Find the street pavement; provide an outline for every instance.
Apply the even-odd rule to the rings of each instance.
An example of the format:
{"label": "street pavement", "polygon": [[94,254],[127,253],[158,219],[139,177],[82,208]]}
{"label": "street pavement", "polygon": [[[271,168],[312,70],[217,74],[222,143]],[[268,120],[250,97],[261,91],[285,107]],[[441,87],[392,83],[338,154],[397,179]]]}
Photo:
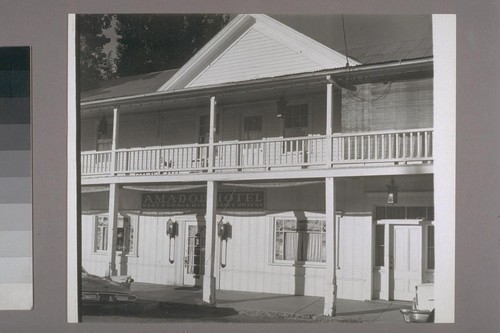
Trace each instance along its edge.
{"label": "street pavement", "polygon": [[198,287],[186,287],[161,285],[141,283],[132,283],[132,292],[139,298],[134,303],[119,305],[111,304],[82,306],[83,322],[184,322],[281,323],[300,322],[304,323],[325,322],[358,323],[392,322],[397,323],[403,323],[403,317],[399,310],[403,308],[411,308],[411,302],[357,301],[339,299],[337,305],[337,314],[333,317],[322,316],[324,298],[320,297],[219,290],[216,291],[216,305],[208,305],[202,301],[202,290]]}

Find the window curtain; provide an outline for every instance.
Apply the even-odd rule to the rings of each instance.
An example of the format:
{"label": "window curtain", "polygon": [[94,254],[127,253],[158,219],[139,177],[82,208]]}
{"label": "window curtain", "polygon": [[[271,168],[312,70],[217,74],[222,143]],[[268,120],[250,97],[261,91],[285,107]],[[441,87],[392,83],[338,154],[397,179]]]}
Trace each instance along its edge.
{"label": "window curtain", "polygon": [[306,252],[302,256],[306,261],[321,262],[322,258],[321,255],[322,251],[322,234],[318,233],[309,233],[304,235],[302,250]]}
{"label": "window curtain", "polygon": [[320,233],[307,233],[287,232],[285,235],[285,247],[284,260],[297,261],[301,261],[322,262],[323,235]]}
{"label": "window curtain", "polygon": [[288,232],[286,233],[285,234],[285,250],[284,259],[287,260],[297,261],[298,237],[298,233],[294,232]]}

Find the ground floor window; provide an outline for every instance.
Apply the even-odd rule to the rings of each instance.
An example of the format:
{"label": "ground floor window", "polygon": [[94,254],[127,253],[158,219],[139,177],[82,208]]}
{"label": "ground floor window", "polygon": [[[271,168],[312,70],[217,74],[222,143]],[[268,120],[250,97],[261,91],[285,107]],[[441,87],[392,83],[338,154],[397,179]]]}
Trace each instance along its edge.
{"label": "ground floor window", "polygon": [[[117,223],[117,234],[116,251],[121,253],[130,254],[136,254],[136,235],[137,225],[128,217],[123,217],[119,216]],[[96,217],[95,227],[94,248],[95,252],[104,252],[108,250],[109,221],[107,215],[101,215]]]}
{"label": "ground floor window", "polygon": [[274,248],[274,260],[278,262],[280,261],[311,262],[326,262],[326,240],[325,231],[326,229],[324,220],[303,220],[279,218],[275,219]]}

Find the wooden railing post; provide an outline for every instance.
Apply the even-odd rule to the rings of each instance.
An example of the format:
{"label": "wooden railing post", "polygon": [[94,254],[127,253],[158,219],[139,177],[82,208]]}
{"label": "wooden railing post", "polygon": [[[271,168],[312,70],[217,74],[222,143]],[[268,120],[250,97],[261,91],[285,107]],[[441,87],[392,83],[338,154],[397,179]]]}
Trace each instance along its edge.
{"label": "wooden railing post", "polygon": [[330,76],[326,76],[329,83],[327,83],[327,90],[326,113],[326,155],[325,157],[326,161],[326,165],[329,169],[332,165],[332,149],[333,119],[333,84]]}
{"label": "wooden railing post", "polygon": [[119,128],[118,124],[119,120],[118,108],[114,108],[113,113],[113,134],[112,141],[111,154],[111,158],[110,173],[112,177],[115,174],[116,170],[117,157],[116,155],[117,143]]}
{"label": "wooden railing post", "polygon": [[215,159],[214,141],[215,133],[215,127],[216,105],[216,101],[215,96],[211,96],[210,99],[210,119],[209,136],[208,159],[208,172],[213,172],[214,165]]}

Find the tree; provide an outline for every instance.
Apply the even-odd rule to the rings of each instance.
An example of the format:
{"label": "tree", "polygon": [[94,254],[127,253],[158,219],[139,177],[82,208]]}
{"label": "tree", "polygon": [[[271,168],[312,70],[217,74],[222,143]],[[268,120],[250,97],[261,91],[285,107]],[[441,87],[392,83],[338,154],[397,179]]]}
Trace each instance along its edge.
{"label": "tree", "polygon": [[118,36],[117,42],[116,75],[121,76],[151,72],[169,69],[179,68],[186,62],[229,22],[229,15],[217,14],[198,14],[194,15],[116,15],[116,32]]}
{"label": "tree", "polygon": [[106,34],[106,30],[111,28],[112,17],[109,15],[78,15],[80,57],[79,55],[80,75],[80,86],[82,90],[89,90],[97,87],[98,81],[110,78],[113,74],[113,61],[110,53],[106,53],[104,48],[110,42],[110,38]]}

